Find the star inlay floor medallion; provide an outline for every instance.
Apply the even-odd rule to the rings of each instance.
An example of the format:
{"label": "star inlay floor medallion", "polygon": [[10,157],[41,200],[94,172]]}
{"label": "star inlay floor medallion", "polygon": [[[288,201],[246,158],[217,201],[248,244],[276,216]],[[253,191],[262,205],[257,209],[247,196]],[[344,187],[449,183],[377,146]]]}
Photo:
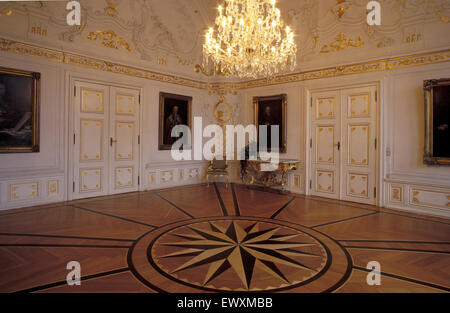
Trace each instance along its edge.
{"label": "star inlay floor medallion", "polygon": [[148,257],[152,259],[159,269],[175,279],[197,286],[228,291],[272,290],[300,283],[318,274],[324,267],[327,259],[324,247],[310,235],[297,230],[263,221],[227,220],[220,220],[196,223],[173,229],[156,239],[148,253]]}

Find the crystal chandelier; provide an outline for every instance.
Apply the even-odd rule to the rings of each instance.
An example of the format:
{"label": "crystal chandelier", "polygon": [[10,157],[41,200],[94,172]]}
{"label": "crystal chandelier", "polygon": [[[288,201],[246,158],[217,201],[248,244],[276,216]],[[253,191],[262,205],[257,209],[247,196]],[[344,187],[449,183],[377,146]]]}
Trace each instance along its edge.
{"label": "crystal chandelier", "polygon": [[224,7],[219,4],[215,30],[211,27],[206,33],[205,43],[203,47],[203,66],[206,68],[211,60],[216,72],[236,76],[241,78],[248,77],[256,78],[261,76],[270,77],[289,69],[294,70],[296,63],[296,55],[297,49],[294,40],[294,35],[289,26],[284,27],[284,24],[280,17],[280,10],[275,6],[276,0],[225,0]]}

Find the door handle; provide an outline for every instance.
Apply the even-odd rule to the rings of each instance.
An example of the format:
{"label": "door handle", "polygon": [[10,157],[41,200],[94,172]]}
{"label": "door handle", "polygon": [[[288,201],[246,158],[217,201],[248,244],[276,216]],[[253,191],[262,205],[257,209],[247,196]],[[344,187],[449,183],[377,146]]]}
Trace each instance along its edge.
{"label": "door handle", "polygon": [[340,150],[340,147],[341,145],[339,140],[337,144],[334,145],[337,146],[337,149]]}
{"label": "door handle", "polygon": [[117,140],[114,140],[111,136],[110,141],[110,146],[114,145],[112,144],[115,143],[117,142]]}

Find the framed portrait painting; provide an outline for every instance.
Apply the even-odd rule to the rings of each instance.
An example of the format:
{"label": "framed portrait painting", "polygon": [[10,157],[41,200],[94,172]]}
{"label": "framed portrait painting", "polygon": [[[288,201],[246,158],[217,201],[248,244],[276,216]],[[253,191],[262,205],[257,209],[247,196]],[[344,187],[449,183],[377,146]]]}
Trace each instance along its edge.
{"label": "framed portrait painting", "polygon": [[278,148],[280,153],[285,153],[287,150],[286,137],[287,127],[286,123],[287,99],[287,94],[278,95],[263,97],[253,97],[254,109],[254,120],[258,133],[258,150],[260,146],[259,127],[261,125],[268,126],[267,131],[267,143],[262,142],[261,146],[267,146],[267,151],[271,151],[272,140],[271,131],[271,126],[278,126],[279,128]]}
{"label": "framed portrait painting", "polygon": [[16,153],[39,152],[39,120],[40,98],[40,73],[4,68],[0,67],[0,153]]}
{"label": "framed portrait painting", "polygon": [[425,144],[424,163],[434,165],[450,165],[450,79],[437,79],[424,81],[425,113]]}
{"label": "framed portrait painting", "polygon": [[[159,108],[160,113],[159,122],[159,150],[171,150],[172,146],[180,137],[172,137],[172,129],[178,125],[185,125],[191,128],[191,115],[192,97],[167,93],[161,92],[159,98],[160,107]],[[185,143],[188,145],[191,143]]]}

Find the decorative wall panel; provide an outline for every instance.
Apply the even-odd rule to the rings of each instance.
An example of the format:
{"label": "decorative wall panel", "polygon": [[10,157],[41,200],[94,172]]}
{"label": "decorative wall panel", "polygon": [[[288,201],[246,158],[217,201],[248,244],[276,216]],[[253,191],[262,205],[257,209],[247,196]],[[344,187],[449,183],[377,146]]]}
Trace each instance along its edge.
{"label": "decorative wall panel", "polygon": [[153,185],[156,184],[156,179],[157,175],[156,177],[157,173],[155,172],[149,172],[148,175],[148,181],[149,185]]}
{"label": "decorative wall panel", "polygon": [[409,199],[409,203],[414,206],[431,207],[429,208],[437,207],[450,210],[450,193],[436,191],[418,188],[412,187],[410,190]]}
{"label": "decorative wall panel", "polygon": [[124,167],[120,168],[116,168],[115,173],[115,188],[121,188],[132,187],[133,185],[133,180],[134,176],[133,175],[134,169],[131,167]]}
{"label": "decorative wall panel", "polygon": [[365,124],[361,125],[353,124],[348,124],[348,145],[349,143],[348,152],[348,160],[349,164],[354,165],[369,165],[369,125]]}
{"label": "decorative wall panel", "polygon": [[94,120],[80,119],[80,162],[93,161],[103,160],[102,150],[103,136],[103,120]]}
{"label": "decorative wall panel", "polygon": [[321,98],[317,99],[316,108],[316,119],[330,119],[335,117],[335,99],[331,97],[332,98]]}
{"label": "decorative wall panel", "polygon": [[[155,189],[179,186],[181,185],[201,183],[205,181],[204,168],[205,170],[209,163],[208,161],[196,161],[194,162],[187,162],[175,163],[171,162],[147,164],[146,169],[146,175],[147,179],[144,180],[144,189]],[[230,176],[235,168],[230,165],[235,162],[231,161],[229,163],[229,170]]]}
{"label": "decorative wall panel", "polygon": [[84,169],[80,170],[80,191],[83,192],[87,192],[100,191],[102,188],[102,169],[98,168],[96,169]]}
{"label": "decorative wall panel", "polygon": [[101,91],[93,90],[82,88],[81,91],[81,106],[80,111],[84,113],[103,113],[103,92]]}
{"label": "decorative wall panel", "polygon": [[403,191],[404,189],[403,185],[389,184],[389,201],[395,203],[402,203],[404,199],[403,195]]}
{"label": "decorative wall panel", "polygon": [[115,149],[115,156],[116,160],[133,160],[134,141],[133,139],[135,135],[134,122],[117,122],[115,129],[116,140]]}
{"label": "decorative wall panel", "polygon": [[300,186],[301,182],[301,178],[300,175],[293,175],[293,185],[296,189],[300,189],[301,185]]}
{"label": "decorative wall panel", "polygon": [[347,102],[349,107],[348,108],[348,117],[352,118],[363,117],[369,117],[370,115],[370,95],[368,92],[367,94],[357,95],[353,95],[349,96]]}
{"label": "decorative wall panel", "polygon": [[365,174],[353,173],[349,173],[348,175],[347,182],[348,186],[347,187],[347,195],[357,197],[368,198],[369,194],[369,189],[368,191],[369,186],[368,179],[369,175]]}
{"label": "decorative wall panel", "polygon": [[117,93],[116,98],[116,113],[120,115],[133,115],[136,113],[135,102],[135,97],[131,95],[126,95]]}
{"label": "decorative wall panel", "polygon": [[48,183],[47,188],[48,188],[47,192],[49,197],[54,197],[59,195],[59,184],[58,180],[49,180]]}
{"label": "decorative wall panel", "polygon": [[28,183],[23,183],[13,184],[9,185],[10,195],[10,200],[13,201],[25,200],[30,199],[37,198],[39,195],[38,186],[38,182],[30,182]]}
{"label": "decorative wall panel", "polygon": [[318,170],[316,172],[316,190],[321,192],[325,192],[334,193],[335,188],[334,185],[334,172],[330,171],[326,171]]}
{"label": "decorative wall panel", "polygon": [[171,171],[165,171],[161,172],[161,178],[160,178],[162,183],[172,182],[174,179],[174,174],[173,170]]}
{"label": "decorative wall panel", "polygon": [[193,168],[195,169],[189,169],[189,177],[190,179],[199,177],[200,175],[200,170],[197,168]]}
{"label": "decorative wall panel", "polygon": [[316,128],[316,148],[317,146],[316,153],[316,162],[321,163],[334,163],[334,136],[335,138],[334,130],[334,126],[320,126]]}
{"label": "decorative wall panel", "polygon": [[304,194],[305,190],[304,189],[304,178],[303,169],[298,169],[289,174],[288,184],[287,188],[292,192]]}

